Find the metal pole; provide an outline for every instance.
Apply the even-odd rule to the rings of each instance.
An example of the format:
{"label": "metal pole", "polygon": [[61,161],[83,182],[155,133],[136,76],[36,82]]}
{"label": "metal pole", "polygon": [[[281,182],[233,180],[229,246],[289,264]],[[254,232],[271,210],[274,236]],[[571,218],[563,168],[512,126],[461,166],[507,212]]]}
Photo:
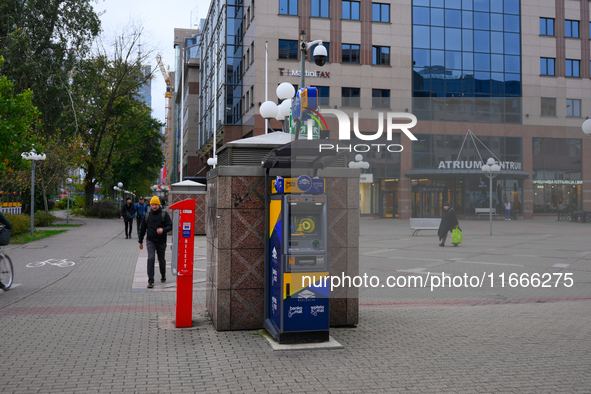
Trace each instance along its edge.
{"label": "metal pole", "polygon": [[[306,40],[305,42],[306,36],[304,30],[301,31],[300,41],[301,63],[301,69],[300,84],[299,91],[305,87],[305,71],[306,49]],[[296,122],[295,139],[298,140],[300,132],[301,124],[301,119],[297,119]]]}
{"label": "metal pole", "polygon": [[35,160],[31,160],[32,164],[32,170],[31,191],[31,216],[30,231],[30,235],[33,236],[34,228],[34,191],[35,171]]}
{"label": "metal pole", "polygon": [[492,178],[493,180],[492,171],[489,175],[490,184],[489,195],[489,212],[490,230],[490,234],[492,237]]}
{"label": "metal pole", "polygon": [[69,224],[69,208],[70,192],[70,187],[68,184],[67,188],[68,186],[67,204],[67,224]]}
{"label": "metal pole", "polygon": [[[265,103],[268,99],[268,41],[266,41],[265,46]],[[269,119],[265,118],[265,134],[269,133],[268,132],[268,120]]]}

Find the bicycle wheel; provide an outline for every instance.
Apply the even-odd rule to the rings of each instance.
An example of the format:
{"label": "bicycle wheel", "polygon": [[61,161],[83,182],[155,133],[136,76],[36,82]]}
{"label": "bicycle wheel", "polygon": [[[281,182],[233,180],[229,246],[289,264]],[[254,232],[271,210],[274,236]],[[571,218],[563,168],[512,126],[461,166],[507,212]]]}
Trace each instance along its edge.
{"label": "bicycle wheel", "polygon": [[10,288],[13,282],[13,266],[11,260],[7,254],[1,253],[0,256],[0,280],[4,285],[6,289]]}

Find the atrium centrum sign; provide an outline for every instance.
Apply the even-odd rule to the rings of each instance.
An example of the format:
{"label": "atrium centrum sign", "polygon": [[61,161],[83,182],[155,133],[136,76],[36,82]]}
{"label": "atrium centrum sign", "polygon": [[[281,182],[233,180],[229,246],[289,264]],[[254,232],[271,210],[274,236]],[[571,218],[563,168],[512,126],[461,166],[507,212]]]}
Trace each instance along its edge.
{"label": "atrium centrum sign", "polygon": [[[451,160],[447,161],[440,161],[437,169],[480,169],[484,163],[481,161],[456,161]],[[523,165],[519,162],[499,161],[498,164],[504,170],[521,170]]]}

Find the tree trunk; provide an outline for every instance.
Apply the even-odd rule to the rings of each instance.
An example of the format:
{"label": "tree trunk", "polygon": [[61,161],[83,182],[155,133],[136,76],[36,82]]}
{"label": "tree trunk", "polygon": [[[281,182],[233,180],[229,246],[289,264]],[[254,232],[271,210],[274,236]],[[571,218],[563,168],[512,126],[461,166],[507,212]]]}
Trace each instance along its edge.
{"label": "tree trunk", "polygon": [[46,213],[48,213],[49,209],[48,211],[47,195],[45,185],[44,179],[42,176],[41,180],[41,184],[42,194],[44,201],[44,208]]}
{"label": "tree trunk", "polygon": [[87,180],[85,184],[85,208],[88,210],[92,209],[94,200],[93,198],[95,189],[96,181],[94,182]]}

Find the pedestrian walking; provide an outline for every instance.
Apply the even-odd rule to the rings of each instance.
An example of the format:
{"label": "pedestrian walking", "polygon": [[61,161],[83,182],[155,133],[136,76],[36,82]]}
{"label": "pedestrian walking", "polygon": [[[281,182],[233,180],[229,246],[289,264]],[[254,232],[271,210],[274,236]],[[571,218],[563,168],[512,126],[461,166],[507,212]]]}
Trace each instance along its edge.
{"label": "pedestrian walking", "polygon": [[122,206],[121,213],[121,217],[124,221],[125,227],[125,231],[126,239],[131,239],[132,230],[133,226],[133,220],[135,211],[135,207],[132,205],[130,196],[128,197],[125,204]]}
{"label": "pedestrian walking", "polygon": [[154,288],[154,276],[155,254],[157,254],[161,276],[161,282],[166,282],[166,267],[165,254],[167,234],[172,230],[172,221],[168,213],[163,210],[158,196],[153,196],[150,201],[150,209],[146,214],[142,223],[141,229],[138,241],[140,250],[143,250],[143,240],[146,235],[146,240],[148,256],[147,262],[148,288]]}
{"label": "pedestrian walking", "polygon": [[148,206],[145,202],[143,197],[139,197],[139,202],[135,204],[136,219],[137,227],[137,231],[138,239],[140,233],[141,227],[141,223],[143,220],[145,215],[148,210]]}
{"label": "pedestrian walking", "polygon": [[511,220],[511,204],[509,201],[505,201],[505,220]]}
{"label": "pedestrian walking", "polygon": [[[439,240],[440,240],[439,246],[444,247],[448,234],[454,229],[459,227],[459,223],[455,212],[453,208],[451,208],[450,203],[446,201],[443,205],[443,213],[442,217],[438,231]],[[454,246],[458,246],[455,243]]]}

